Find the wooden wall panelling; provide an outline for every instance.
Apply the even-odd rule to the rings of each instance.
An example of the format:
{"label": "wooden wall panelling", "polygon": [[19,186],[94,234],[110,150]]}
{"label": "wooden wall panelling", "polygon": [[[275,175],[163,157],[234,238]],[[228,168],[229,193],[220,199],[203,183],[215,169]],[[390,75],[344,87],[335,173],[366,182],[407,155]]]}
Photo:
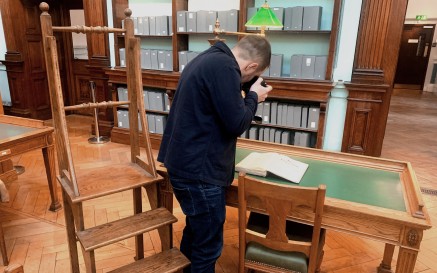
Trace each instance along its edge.
{"label": "wooden wall panelling", "polygon": [[[348,87],[350,94],[342,147],[342,151],[380,157],[391,97],[393,81],[396,69],[402,32],[408,0],[363,0],[356,47],[351,83]],[[379,94],[377,99],[372,98],[375,92]]]}
{"label": "wooden wall panelling", "polygon": [[[345,124],[345,131],[343,136],[342,151],[357,154],[379,156],[381,148],[383,137],[380,125],[386,122],[386,118],[381,114],[383,110],[383,104],[389,89],[388,85],[369,85],[347,84],[347,88],[349,91],[348,104]],[[376,142],[380,140],[380,144]]]}

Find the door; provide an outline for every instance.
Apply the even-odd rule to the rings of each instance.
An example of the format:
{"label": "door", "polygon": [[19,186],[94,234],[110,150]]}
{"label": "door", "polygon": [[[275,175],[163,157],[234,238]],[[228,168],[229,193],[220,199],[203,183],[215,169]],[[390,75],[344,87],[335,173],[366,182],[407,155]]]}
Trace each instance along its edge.
{"label": "door", "polygon": [[423,88],[431,47],[435,25],[423,25],[405,24],[404,26],[401,43],[397,68],[395,76],[395,84],[414,85]]}

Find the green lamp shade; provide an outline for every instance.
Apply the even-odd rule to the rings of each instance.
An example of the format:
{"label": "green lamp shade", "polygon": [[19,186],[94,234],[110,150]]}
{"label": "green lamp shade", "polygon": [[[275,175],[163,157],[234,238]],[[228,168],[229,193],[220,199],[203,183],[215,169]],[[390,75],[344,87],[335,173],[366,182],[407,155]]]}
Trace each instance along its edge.
{"label": "green lamp shade", "polygon": [[264,26],[272,28],[282,28],[283,26],[282,24],[276,16],[268,6],[267,7],[261,6],[258,11],[245,25],[247,27],[259,27]]}

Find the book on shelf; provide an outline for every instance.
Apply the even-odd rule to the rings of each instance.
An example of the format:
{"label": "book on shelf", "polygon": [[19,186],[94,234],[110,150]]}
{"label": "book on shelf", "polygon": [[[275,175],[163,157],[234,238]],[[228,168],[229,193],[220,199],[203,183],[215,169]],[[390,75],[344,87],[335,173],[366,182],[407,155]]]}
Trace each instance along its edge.
{"label": "book on shelf", "polygon": [[265,177],[270,173],[287,180],[295,183],[299,183],[308,168],[308,164],[295,160],[287,156],[281,154],[275,153],[264,153],[252,152],[246,157],[236,165],[236,171],[243,172],[254,175]]}

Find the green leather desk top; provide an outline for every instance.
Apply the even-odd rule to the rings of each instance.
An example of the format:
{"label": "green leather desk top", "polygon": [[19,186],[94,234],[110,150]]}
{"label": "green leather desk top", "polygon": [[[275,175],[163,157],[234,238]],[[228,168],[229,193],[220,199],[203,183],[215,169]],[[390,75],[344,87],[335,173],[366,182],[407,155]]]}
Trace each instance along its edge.
{"label": "green leather desk top", "polygon": [[4,124],[0,123],[0,140],[12,137],[15,137],[20,135],[37,129],[34,129],[36,128],[21,126],[9,124]]}
{"label": "green leather desk top", "polygon": [[[280,178],[268,175],[266,178],[258,177],[257,178],[273,182],[304,186],[316,187],[320,184],[325,184],[327,191],[327,197],[333,198],[385,208],[401,211],[406,211],[406,207],[402,190],[402,186],[399,173],[356,166],[352,166],[343,164],[305,158],[293,157],[291,158],[310,164],[300,183],[296,184]],[[236,159],[236,164],[252,152],[251,150],[237,148]]]}

